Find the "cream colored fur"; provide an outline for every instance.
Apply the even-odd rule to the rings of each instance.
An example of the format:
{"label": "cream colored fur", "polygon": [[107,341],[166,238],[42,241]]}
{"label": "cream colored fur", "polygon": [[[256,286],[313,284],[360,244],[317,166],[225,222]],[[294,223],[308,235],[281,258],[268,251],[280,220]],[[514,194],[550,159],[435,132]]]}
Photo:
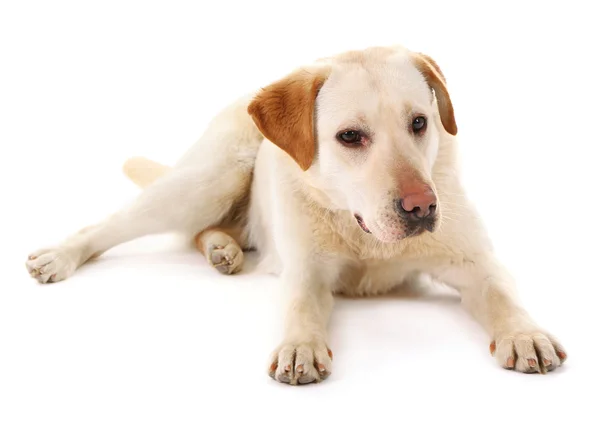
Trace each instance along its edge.
{"label": "cream colored fur", "polygon": [[155,181],[160,177],[166,174],[170,169],[169,167],[142,157],[135,157],[126,161],[123,167],[123,172],[137,185],[143,188],[146,187]]}
{"label": "cream colored fur", "polygon": [[[566,357],[563,347],[547,332],[538,326],[518,301],[512,278],[496,259],[486,233],[472,204],[468,201],[460,181],[456,158],[457,138],[446,132],[430,87],[411,60],[413,53],[398,46],[344,54],[317,62],[314,67],[327,67],[329,75],[316,99],[317,156],[306,172],[285,152],[264,138],[246,111],[253,95],[242,98],[215,117],[202,137],[172,169],[140,157],[126,162],[124,171],[136,184],[145,187],[137,201],[98,224],[80,231],[57,246],[36,251],[26,260],[29,273],[41,282],[60,281],[73,274],[80,265],[116,245],[149,234],[178,230],[194,238],[210,263],[226,274],[239,271],[243,262],[243,248],[257,247],[263,268],[279,275],[289,297],[284,339],[271,356],[269,374],[278,381],[291,384],[317,382],[330,375],[332,363],[326,329],[336,292],[352,295],[381,294],[422,272],[457,289],[465,306],[489,333],[493,353],[501,366],[523,372],[545,372],[559,366]],[[408,179],[431,186],[437,195],[440,214],[435,231],[409,237],[395,215],[392,202]],[[343,147],[334,139],[339,127],[366,123],[374,135],[372,146],[360,153]],[[415,112],[427,115],[429,128],[423,138],[416,138],[407,131],[407,119]],[[372,234],[364,233],[353,216],[360,213]]]}

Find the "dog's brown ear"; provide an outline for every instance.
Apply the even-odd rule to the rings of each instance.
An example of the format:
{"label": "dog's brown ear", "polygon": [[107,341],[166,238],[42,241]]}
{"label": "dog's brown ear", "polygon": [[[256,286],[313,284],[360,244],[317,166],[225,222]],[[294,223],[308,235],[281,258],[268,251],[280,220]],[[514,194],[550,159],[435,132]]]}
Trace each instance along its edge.
{"label": "dog's brown ear", "polygon": [[304,171],[311,166],[315,153],[314,111],[316,98],[319,90],[327,78],[329,70],[319,69],[314,71],[304,70],[299,70],[276,82],[266,87],[259,92],[248,106],[248,111],[261,133],[269,140],[288,153]]}
{"label": "dog's brown ear", "polygon": [[413,54],[413,62],[417,68],[425,78],[428,84],[435,92],[436,97],[441,120],[446,131],[452,135],[457,135],[457,127],[455,119],[453,106],[446,85],[445,78],[436,62],[430,57],[420,53]]}

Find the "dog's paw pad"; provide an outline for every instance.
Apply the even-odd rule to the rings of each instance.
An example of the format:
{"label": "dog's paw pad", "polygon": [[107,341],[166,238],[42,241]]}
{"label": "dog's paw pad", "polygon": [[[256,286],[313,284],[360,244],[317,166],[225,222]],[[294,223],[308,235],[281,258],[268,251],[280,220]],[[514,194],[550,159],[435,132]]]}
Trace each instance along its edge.
{"label": "dog's paw pad", "polygon": [[208,259],[212,266],[216,268],[220,272],[227,275],[237,273],[242,269],[243,261],[243,252],[239,246],[233,242],[224,246],[216,245],[210,245],[208,251]]}

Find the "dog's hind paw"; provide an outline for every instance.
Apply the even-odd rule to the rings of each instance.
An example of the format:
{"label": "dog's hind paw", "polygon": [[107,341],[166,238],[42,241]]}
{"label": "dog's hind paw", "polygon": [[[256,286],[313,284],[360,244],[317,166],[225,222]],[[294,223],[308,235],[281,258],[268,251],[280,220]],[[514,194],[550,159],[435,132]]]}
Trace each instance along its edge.
{"label": "dog's hind paw", "polygon": [[68,251],[58,249],[42,249],[30,254],[26,262],[26,267],[31,276],[41,283],[57,282],[65,279],[74,273],[77,268],[77,261]]}
{"label": "dog's hind paw", "polygon": [[212,266],[216,268],[220,272],[224,274],[233,274],[238,272],[242,269],[243,263],[243,252],[237,243],[231,243],[224,246],[221,246],[213,244],[209,245],[208,250],[208,259]]}

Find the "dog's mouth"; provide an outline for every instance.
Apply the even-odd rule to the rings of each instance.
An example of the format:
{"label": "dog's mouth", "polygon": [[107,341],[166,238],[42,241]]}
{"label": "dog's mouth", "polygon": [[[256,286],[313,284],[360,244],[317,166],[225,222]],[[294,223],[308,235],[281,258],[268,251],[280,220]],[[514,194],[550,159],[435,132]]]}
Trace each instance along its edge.
{"label": "dog's mouth", "polygon": [[[381,232],[380,229],[376,229],[376,233],[374,235],[377,239],[383,242],[396,242],[403,239],[416,237],[426,232],[426,231],[433,232],[435,227],[435,221],[425,222],[414,223],[404,226],[401,233],[397,228],[392,232]],[[364,219],[361,215],[355,213],[354,216],[357,223],[363,231],[368,234],[373,234],[371,230],[368,228]]]}
{"label": "dog's mouth", "polygon": [[360,215],[356,214],[354,214],[354,216],[358,224],[365,233],[371,234],[371,232],[366,225],[364,220]]}

